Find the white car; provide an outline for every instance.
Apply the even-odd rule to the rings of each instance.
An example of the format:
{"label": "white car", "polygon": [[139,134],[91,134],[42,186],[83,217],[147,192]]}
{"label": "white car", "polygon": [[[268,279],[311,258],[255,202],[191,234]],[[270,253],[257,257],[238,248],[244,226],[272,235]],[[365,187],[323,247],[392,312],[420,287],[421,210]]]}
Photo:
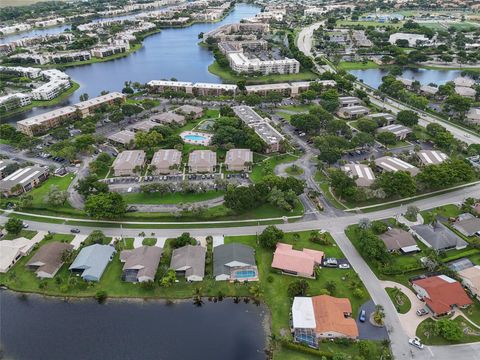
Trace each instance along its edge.
{"label": "white car", "polygon": [[350,267],[350,265],[345,263],[344,264],[340,264],[338,267],[338,268],[343,269],[349,269]]}
{"label": "white car", "polygon": [[412,338],[410,339],[409,340],[409,344],[413,346],[418,348],[419,349],[423,349],[424,347],[424,346],[420,341],[418,338]]}

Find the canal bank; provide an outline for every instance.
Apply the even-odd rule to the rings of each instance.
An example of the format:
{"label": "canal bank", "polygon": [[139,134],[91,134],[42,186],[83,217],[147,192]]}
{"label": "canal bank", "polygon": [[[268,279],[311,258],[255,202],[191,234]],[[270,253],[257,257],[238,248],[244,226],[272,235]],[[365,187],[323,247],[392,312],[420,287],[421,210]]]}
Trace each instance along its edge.
{"label": "canal bank", "polygon": [[72,301],[31,295],[19,295],[9,291],[1,291],[0,296],[2,325],[0,329],[2,351],[5,358],[20,360],[48,359],[53,360],[59,359],[84,360],[104,358],[121,360],[140,359],[160,359],[164,360],[177,359],[265,359],[264,351],[266,344],[266,334],[264,324],[269,314],[264,306],[257,306],[227,299],[215,303],[206,301],[202,306],[196,307],[190,301],[182,302],[148,301],[110,301],[101,305],[93,300]]}

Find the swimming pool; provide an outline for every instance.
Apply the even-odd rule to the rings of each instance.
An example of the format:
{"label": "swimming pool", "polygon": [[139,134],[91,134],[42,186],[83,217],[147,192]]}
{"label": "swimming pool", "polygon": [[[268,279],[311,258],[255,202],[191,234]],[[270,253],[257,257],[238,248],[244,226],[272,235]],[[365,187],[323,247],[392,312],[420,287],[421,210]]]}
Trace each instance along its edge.
{"label": "swimming pool", "polygon": [[192,141],[203,141],[207,140],[206,137],[198,135],[185,135],[184,138],[185,139]]}
{"label": "swimming pool", "polygon": [[248,278],[252,278],[256,277],[256,272],[252,270],[242,270],[235,273],[235,277],[241,279]]}

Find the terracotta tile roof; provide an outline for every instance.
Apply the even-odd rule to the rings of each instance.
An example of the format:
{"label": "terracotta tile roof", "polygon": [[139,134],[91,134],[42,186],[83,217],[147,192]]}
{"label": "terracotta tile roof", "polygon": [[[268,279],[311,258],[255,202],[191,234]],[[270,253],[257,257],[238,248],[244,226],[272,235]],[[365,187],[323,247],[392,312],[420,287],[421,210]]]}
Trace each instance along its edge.
{"label": "terracotta tile roof", "polygon": [[437,314],[441,314],[449,312],[454,305],[459,306],[463,306],[472,304],[472,300],[468,296],[459,282],[443,275],[439,275],[413,281],[414,284],[424,289],[429,294],[425,301],[429,308]]}
{"label": "terracotta tile roof", "polygon": [[303,249],[303,251],[293,250],[292,245],[282,243],[278,243],[273,258],[272,267],[282,270],[312,276],[315,264],[320,264],[322,260],[324,253],[320,251],[308,249]]}
{"label": "terracotta tile roof", "polygon": [[[352,308],[349,299],[345,298],[337,298],[327,295],[321,295],[312,297],[314,311],[316,324],[316,333],[335,332],[354,338],[359,337],[359,332],[355,320],[351,318]],[[350,316],[346,318],[345,313]]]}

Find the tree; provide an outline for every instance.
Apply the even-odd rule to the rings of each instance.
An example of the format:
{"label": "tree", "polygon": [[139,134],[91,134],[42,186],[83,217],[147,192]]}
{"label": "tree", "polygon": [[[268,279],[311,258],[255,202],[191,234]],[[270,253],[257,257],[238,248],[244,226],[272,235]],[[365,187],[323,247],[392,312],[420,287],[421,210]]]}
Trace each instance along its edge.
{"label": "tree", "polygon": [[10,233],[15,234],[19,234],[20,232],[23,228],[23,222],[21,219],[15,218],[9,218],[5,225],[5,229]]}
{"label": "tree", "polygon": [[417,113],[413,111],[409,110],[401,110],[397,115],[397,121],[402,124],[406,126],[411,127],[417,124],[418,124],[419,117]]}
{"label": "tree", "polygon": [[56,206],[64,205],[68,198],[68,193],[69,192],[60,190],[57,185],[52,185],[44,199],[49,205]]}
{"label": "tree", "polygon": [[330,183],[336,194],[340,197],[346,199],[352,199],[357,191],[357,187],[354,179],[347,175],[344,171],[337,169],[333,169],[329,171]]}
{"label": "tree", "polygon": [[127,206],[121,195],[117,193],[100,193],[95,195],[90,195],[87,199],[85,203],[85,210],[88,215],[95,218],[104,218],[108,219],[117,218],[122,215],[126,212]]}
{"label": "tree", "polygon": [[377,122],[378,121],[376,121],[372,119],[362,118],[357,121],[357,126],[356,126],[359,130],[364,132],[367,133],[373,134],[375,131],[379,126]]}
{"label": "tree", "polygon": [[106,237],[102,231],[100,230],[93,230],[89,235],[85,241],[86,244],[104,244],[106,241]]}
{"label": "tree", "polygon": [[382,241],[375,235],[370,231],[361,230],[359,236],[359,240],[358,244],[359,250],[364,258],[374,260],[380,262],[381,264],[385,264],[390,260],[390,255],[383,241]]}
{"label": "tree", "polygon": [[385,145],[395,145],[397,141],[397,139],[396,135],[392,132],[388,131],[385,131],[378,134],[377,135],[377,140],[381,143]]}
{"label": "tree", "polygon": [[373,314],[373,318],[376,323],[380,325],[383,325],[384,322],[385,314],[383,306],[379,304],[375,305],[375,310]]}
{"label": "tree", "polygon": [[377,178],[376,182],[376,186],[380,187],[385,193],[388,197],[395,196],[405,197],[412,196],[416,193],[416,184],[414,179],[410,173],[402,171],[395,172],[384,172]]}
{"label": "tree", "polygon": [[405,215],[406,218],[412,221],[416,221],[417,220],[417,216],[419,212],[419,208],[413,205],[409,205],[407,208]]}
{"label": "tree", "polygon": [[99,181],[97,175],[89,175],[83,179],[79,180],[75,188],[79,194],[83,196],[84,198],[88,198],[89,196],[98,194],[103,193],[107,193],[109,190],[107,184]]}
{"label": "tree", "polygon": [[295,280],[289,284],[287,292],[290,297],[303,296],[307,295],[309,289],[309,285],[307,281],[305,279],[301,279],[299,280]]}
{"label": "tree", "polygon": [[276,246],[277,242],[278,242],[284,238],[284,232],[272,225],[268,225],[259,236],[259,242],[261,246],[267,249],[274,249]]}
{"label": "tree", "polygon": [[160,282],[160,285],[163,287],[169,287],[175,283],[176,279],[176,273],[174,269],[168,269],[164,276],[162,278]]}
{"label": "tree", "polygon": [[445,318],[437,321],[436,324],[436,332],[445,339],[449,341],[456,341],[460,340],[463,334],[460,324],[450,319]]}
{"label": "tree", "polygon": [[173,240],[171,244],[173,248],[179,248],[188,245],[194,245],[196,244],[196,240],[190,236],[191,235],[187,232],[183,233],[178,237]]}

